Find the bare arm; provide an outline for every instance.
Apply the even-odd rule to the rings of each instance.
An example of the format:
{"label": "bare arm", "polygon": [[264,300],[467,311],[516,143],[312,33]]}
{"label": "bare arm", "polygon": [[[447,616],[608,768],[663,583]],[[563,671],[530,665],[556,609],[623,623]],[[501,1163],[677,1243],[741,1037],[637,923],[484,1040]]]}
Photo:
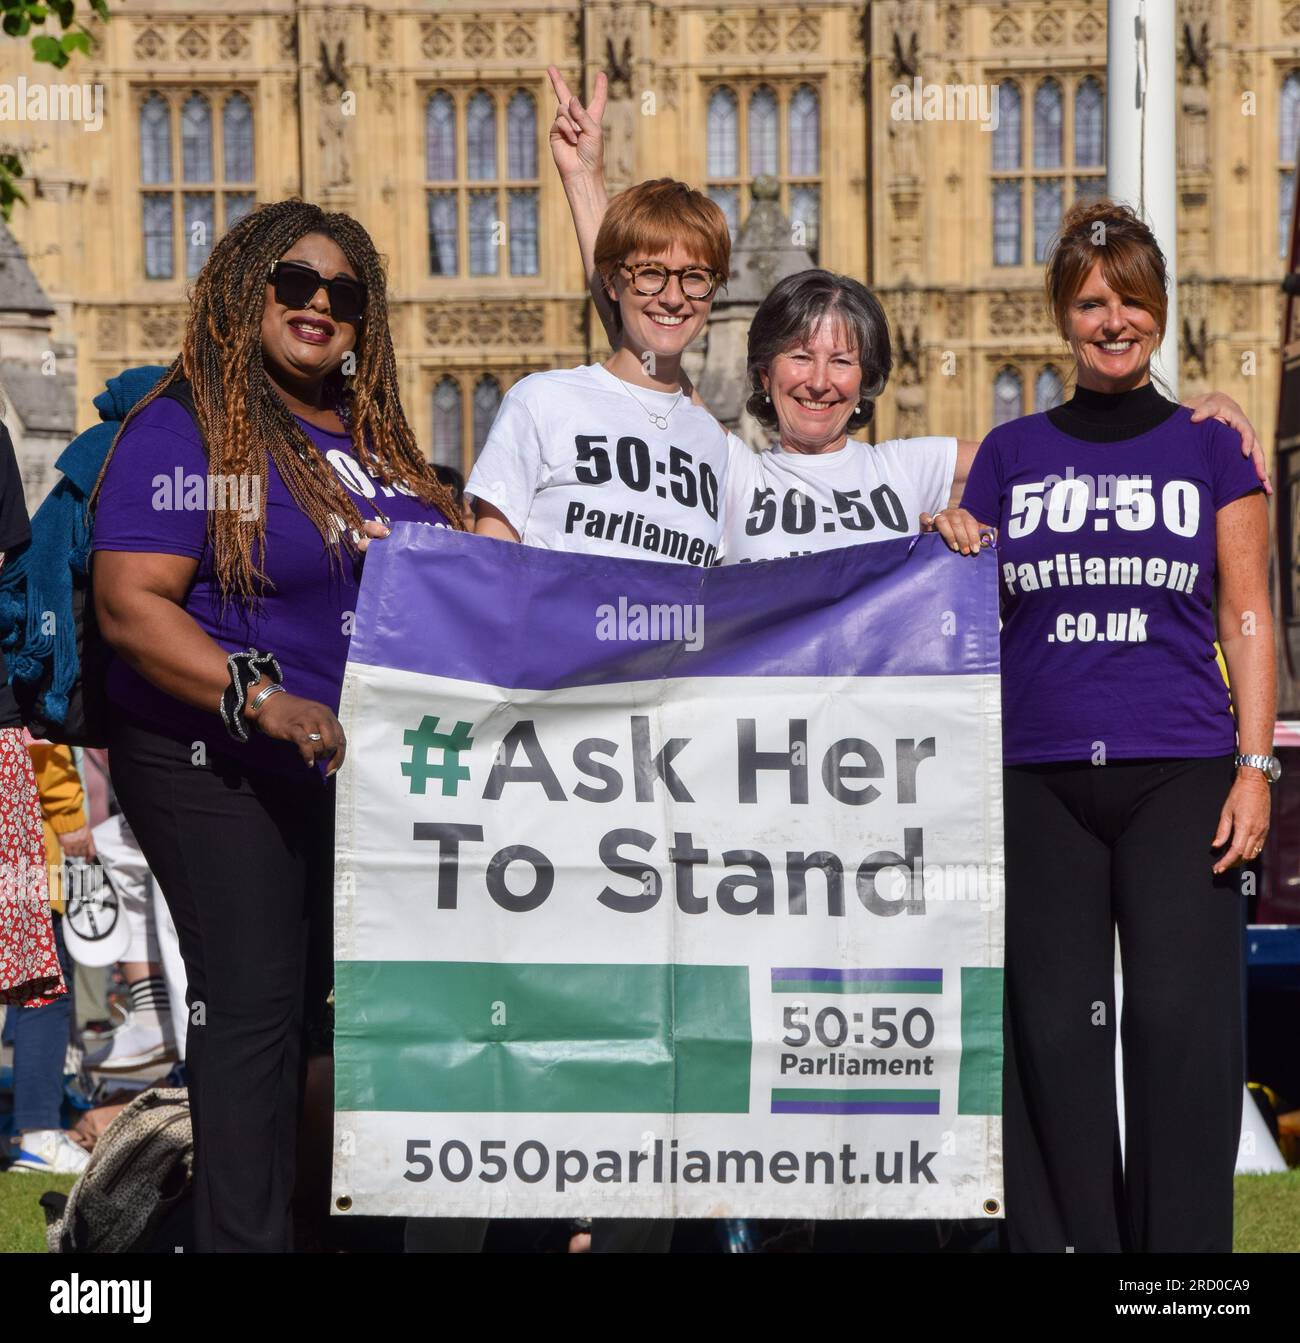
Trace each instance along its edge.
{"label": "bare arm", "polygon": [[[1268,511],[1265,496],[1254,492],[1220,509],[1216,515],[1218,635],[1226,663],[1237,724],[1238,750],[1241,754],[1271,755],[1276,707],[1276,676],[1272,618],[1268,579]],[[1243,765],[1224,806],[1214,844],[1231,843],[1228,851],[1213,866],[1219,873],[1240,860],[1254,858],[1268,833],[1271,794],[1262,772]]]}
{"label": "bare arm", "polygon": [[[226,653],[182,607],[197,570],[196,559],[168,554],[97,551],[93,557],[95,614],[102,634],[109,646],[143,677],[172,697],[212,714],[214,728],[224,732],[217,705],[230,682]],[[287,690],[270,697],[256,711],[246,710],[245,717],[267,735],[294,743],[308,766],[320,755],[330,759],[330,774],[342,765],[346,746],[340,724],[328,707],[292,694]],[[264,677],[250,691],[249,700],[270,682]],[[319,733],[320,741],[307,741],[308,733]]]}
{"label": "bare arm", "polygon": [[547,69],[559,104],[549,137],[553,156],[571,212],[578,239],[584,274],[593,300],[612,348],[618,348],[621,336],[617,314],[596,271],[594,256],[595,243],[608,203],[603,164],[603,114],[607,97],[607,80],[603,72],[598,74],[589,109],[571,93],[556,67]]}
{"label": "bare arm", "polygon": [[474,504],[476,516],[475,534],[495,539],[520,543],[521,537],[502,512],[492,505],[481,499],[475,499]]}
{"label": "bare arm", "polygon": [[952,487],[947,507],[954,508],[958,506],[962,497],[972,464],[979,447],[979,441],[957,438],[957,452]]}

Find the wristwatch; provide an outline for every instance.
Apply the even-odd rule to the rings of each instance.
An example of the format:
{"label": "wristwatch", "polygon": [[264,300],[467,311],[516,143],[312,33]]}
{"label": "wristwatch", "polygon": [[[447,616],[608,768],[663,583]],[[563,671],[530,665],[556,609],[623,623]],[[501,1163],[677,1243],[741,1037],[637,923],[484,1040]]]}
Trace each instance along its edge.
{"label": "wristwatch", "polygon": [[1281,776],[1281,762],[1276,756],[1266,755],[1243,755],[1239,754],[1234,756],[1234,765],[1238,767],[1247,766],[1260,770],[1269,784],[1274,784]]}

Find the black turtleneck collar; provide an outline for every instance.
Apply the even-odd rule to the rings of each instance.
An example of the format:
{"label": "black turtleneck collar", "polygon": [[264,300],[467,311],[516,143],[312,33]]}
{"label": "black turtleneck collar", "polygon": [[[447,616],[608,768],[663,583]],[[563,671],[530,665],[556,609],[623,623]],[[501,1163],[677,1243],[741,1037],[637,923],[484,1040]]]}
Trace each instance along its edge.
{"label": "black turtleneck collar", "polygon": [[1105,443],[1122,441],[1147,432],[1165,421],[1178,409],[1177,403],[1166,400],[1150,381],[1139,388],[1117,393],[1107,393],[1078,386],[1069,401],[1047,412],[1048,420],[1061,432],[1086,441]]}

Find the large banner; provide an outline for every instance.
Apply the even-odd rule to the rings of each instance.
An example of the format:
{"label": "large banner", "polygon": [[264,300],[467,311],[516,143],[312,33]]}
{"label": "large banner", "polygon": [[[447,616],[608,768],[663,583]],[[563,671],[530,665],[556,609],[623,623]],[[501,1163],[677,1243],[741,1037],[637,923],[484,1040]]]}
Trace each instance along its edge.
{"label": "large banner", "polygon": [[350,755],[340,778],[336,867],[336,1209],[363,1214],[496,1217],[549,1216],[891,1218],[1001,1216],[1002,829],[996,564],[953,556],[936,536],[865,545],[802,558],[712,570],[542,551],[409,523],[369,551],[341,709]]}

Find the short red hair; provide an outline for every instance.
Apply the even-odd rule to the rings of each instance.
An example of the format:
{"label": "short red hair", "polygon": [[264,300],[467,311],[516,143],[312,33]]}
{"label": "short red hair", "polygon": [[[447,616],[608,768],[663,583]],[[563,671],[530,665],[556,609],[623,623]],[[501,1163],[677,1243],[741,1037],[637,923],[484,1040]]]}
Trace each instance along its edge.
{"label": "short red hair", "polygon": [[719,275],[719,283],[725,282],[729,274],[731,242],[728,224],[719,206],[703,193],[669,177],[639,183],[616,196],[608,206],[595,243],[594,258],[596,268],[603,281],[611,284],[614,271],[630,254],[668,252],[678,242],[693,258],[708,266]]}

